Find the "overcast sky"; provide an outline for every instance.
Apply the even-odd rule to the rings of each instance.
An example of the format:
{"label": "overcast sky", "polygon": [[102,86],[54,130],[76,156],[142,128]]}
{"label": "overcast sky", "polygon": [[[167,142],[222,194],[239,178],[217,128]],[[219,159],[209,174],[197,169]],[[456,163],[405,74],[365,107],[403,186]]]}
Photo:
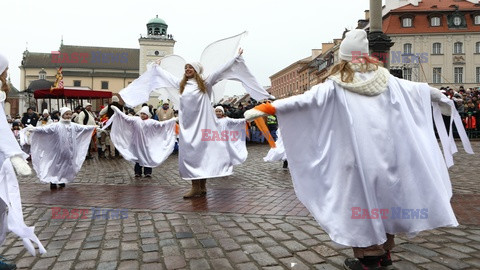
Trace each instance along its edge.
{"label": "overcast sky", "polygon": [[141,34],[146,35],[146,22],[157,15],[168,23],[168,34],[172,34],[177,42],[174,49],[175,53],[189,60],[197,61],[206,45],[218,39],[234,35],[247,29],[248,33],[242,43],[246,63],[262,85],[270,85],[269,77],[294,62],[311,55],[311,49],[321,48],[322,42],[330,42],[335,38],[340,38],[344,28],[354,29],[358,19],[364,18],[364,10],[369,8],[369,0],[340,0],[330,1],[308,0],[281,1],[275,0],[246,0],[240,1],[218,0],[160,0],[114,1],[86,0],[82,1],[20,0],[2,0],[0,11],[0,52],[8,57],[10,64],[9,72],[13,84],[19,89],[20,65],[23,51],[27,48],[31,52],[48,52],[59,49],[62,34],[65,45],[75,45],[132,48],[139,48],[138,39]]}

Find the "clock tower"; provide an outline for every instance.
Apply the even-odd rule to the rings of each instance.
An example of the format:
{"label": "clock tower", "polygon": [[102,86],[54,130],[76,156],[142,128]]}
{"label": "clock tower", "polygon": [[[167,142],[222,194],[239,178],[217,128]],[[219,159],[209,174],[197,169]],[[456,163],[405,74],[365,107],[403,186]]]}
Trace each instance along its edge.
{"label": "clock tower", "polygon": [[143,74],[146,70],[146,66],[148,63],[156,60],[167,55],[173,54],[174,50],[174,45],[176,41],[173,39],[173,35],[167,33],[168,26],[164,20],[158,17],[158,14],[156,17],[150,20],[147,24],[147,36],[141,36],[139,39],[140,48],[139,63],[139,75]]}

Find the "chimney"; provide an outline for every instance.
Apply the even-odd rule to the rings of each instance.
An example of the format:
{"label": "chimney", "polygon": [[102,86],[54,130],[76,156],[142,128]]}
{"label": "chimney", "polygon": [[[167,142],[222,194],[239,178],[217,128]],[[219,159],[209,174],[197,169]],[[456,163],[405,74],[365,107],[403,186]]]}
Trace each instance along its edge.
{"label": "chimney", "polygon": [[370,10],[366,10],[364,11],[365,13],[365,20],[368,20],[366,21],[370,20]]}

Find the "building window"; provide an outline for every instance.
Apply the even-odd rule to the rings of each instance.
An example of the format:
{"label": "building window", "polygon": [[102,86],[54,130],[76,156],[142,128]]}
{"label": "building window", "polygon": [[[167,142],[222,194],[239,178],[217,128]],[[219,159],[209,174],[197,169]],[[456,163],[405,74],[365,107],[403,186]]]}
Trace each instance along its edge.
{"label": "building window", "polygon": [[433,43],[433,47],[432,54],[441,54],[441,43]]}
{"label": "building window", "polygon": [[441,21],[440,17],[432,17],[430,20],[432,28],[433,27],[440,26],[440,21]]}
{"label": "building window", "polygon": [[480,83],[480,67],[476,67],[476,83]]}
{"label": "building window", "polygon": [[462,54],[463,52],[463,43],[461,42],[455,42],[454,45],[454,54]]}
{"label": "building window", "polygon": [[403,18],[402,21],[402,26],[405,27],[412,27],[412,25],[413,19],[411,18]]}
{"label": "building window", "polygon": [[73,86],[76,87],[80,87],[81,85],[81,81],[79,80],[74,80],[73,82]]}
{"label": "building window", "polygon": [[433,68],[433,82],[434,84],[438,84],[442,83],[441,80],[441,68]]}
{"label": "building window", "polygon": [[412,68],[404,68],[403,71],[403,77],[406,81],[407,80],[411,81],[412,79]]}
{"label": "building window", "polygon": [[463,67],[455,67],[454,70],[454,83],[463,83]]}
{"label": "building window", "polygon": [[475,49],[475,53],[480,53],[480,42],[476,42]]}
{"label": "building window", "polygon": [[404,49],[404,54],[410,55],[411,53],[412,55],[412,45],[413,44],[407,43],[403,45]]}
{"label": "building window", "polygon": [[474,18],[474,24],[476,25],[480,25],[480,15],[476,15]]}
{"label": "building window", "polygon": [[108,81],[102,81],[101,84],[101,89],[108,89]]}

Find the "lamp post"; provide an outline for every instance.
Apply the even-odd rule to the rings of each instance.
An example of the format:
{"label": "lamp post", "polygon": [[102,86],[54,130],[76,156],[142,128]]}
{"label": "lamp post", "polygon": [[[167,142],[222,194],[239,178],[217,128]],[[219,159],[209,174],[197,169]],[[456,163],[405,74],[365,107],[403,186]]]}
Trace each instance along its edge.
{"label": "lamp post", "polygon": [[378,57],[383,62],[385,68],[389,69],[390,48],[392,47],[394,43],[391,40],[382,30],[382,0],[370,0],[370,30],[368,36],[370,50],[373,55]]}

